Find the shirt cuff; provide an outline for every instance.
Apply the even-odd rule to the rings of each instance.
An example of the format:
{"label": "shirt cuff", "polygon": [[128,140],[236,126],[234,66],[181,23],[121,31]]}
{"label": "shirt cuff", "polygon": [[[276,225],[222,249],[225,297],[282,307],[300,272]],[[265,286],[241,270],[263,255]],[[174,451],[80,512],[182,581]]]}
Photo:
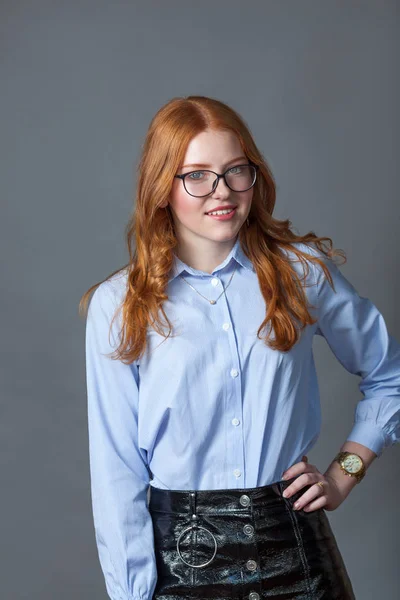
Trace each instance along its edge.
{"label": "shirt cuff", "polygon": [[358,443],[367,447],[371,450],[376,453],[378,457],[381,455],[386,445],[384,433],[380,427],[374,423],[367,421],[360,421],[355,423],[346,441],[352,441]]}

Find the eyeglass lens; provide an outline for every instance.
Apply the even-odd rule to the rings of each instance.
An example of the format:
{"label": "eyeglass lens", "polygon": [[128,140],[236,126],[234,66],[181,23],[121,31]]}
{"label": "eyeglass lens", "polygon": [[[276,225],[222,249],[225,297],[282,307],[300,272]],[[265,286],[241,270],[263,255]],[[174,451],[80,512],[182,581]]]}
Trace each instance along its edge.
{"label": "eyeglass lens", "polygon": [[[225,175],[228,186],[234,191],[240,192],[249,189],[253,184],[255,180],[256,170],[254,166],[250,165],[239,165],[231,168]],[[207,170],[197,171],[188,174],[185,178],[185,185],[187,192],[195,196],[201,196],[206,195],[212,192],[216,178],[215,174]]]}

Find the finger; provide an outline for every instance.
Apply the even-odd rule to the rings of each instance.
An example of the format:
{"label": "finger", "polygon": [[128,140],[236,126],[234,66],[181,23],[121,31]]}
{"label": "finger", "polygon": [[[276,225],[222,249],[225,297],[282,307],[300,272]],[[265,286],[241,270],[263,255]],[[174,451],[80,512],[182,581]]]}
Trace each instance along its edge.
{"label": "finger", "polygon": [[307,485],[311,486],[322,479],[322,475],[318,471],[314,471],[310,469],[300,474],[283,492],[283,497],[291,497],[295,493]]}
{"label": "finger", "polygon": [[311,502],[305,505],[304,506],[302,510],[305,512],[312,512],[319,509],[324,508],[327,504],[328,500],[326,495],[317,498]]}
{"label": "finger", "polygon": [[327,498],[325,490],[320,488],[320,486],[316,485],[312,485],[306,492],[299,497],[293,505],[293,510],[301,510],[307,507],[312,501],[316,502],[321,503],[324,497],[324,503],[326,503]]}
{"label": "finger", "polygon": [[300,473],[309,471],[311,466],[311,470],[317,470],[315,466],[311,465],[307,462],[306,461],[302,461],[302,462],[297,463],[288,468],[282,475],[282,479],[285,480],[289,479],[299,474]]}

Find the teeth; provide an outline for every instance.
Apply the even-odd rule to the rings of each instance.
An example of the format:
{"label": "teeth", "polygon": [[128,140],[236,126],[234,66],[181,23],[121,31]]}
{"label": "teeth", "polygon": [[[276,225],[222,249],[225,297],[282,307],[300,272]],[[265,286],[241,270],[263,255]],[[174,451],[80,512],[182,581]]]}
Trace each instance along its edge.
{"label": "teeth", "polygon": [[213,215],[222,215],[231,213],[234,209],[229,209],[227,210],[223,210],[211,212],[210,212],[206,214]]}

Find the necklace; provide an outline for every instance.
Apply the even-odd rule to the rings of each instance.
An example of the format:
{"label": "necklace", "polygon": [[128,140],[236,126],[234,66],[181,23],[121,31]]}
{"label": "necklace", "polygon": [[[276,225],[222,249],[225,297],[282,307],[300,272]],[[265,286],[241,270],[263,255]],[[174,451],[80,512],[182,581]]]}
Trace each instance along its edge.
{"label": "necklace", "polygon": [[193,290],[208,301],[212,305],[216,304],[217,300],[223,295],[230,284],[237,267],[237,263],[233,272],[227,285],[223,291],[220,295],[216,300],[211,300],[202,295],[198,290],[196,290],[181,274],[180,276]]}

